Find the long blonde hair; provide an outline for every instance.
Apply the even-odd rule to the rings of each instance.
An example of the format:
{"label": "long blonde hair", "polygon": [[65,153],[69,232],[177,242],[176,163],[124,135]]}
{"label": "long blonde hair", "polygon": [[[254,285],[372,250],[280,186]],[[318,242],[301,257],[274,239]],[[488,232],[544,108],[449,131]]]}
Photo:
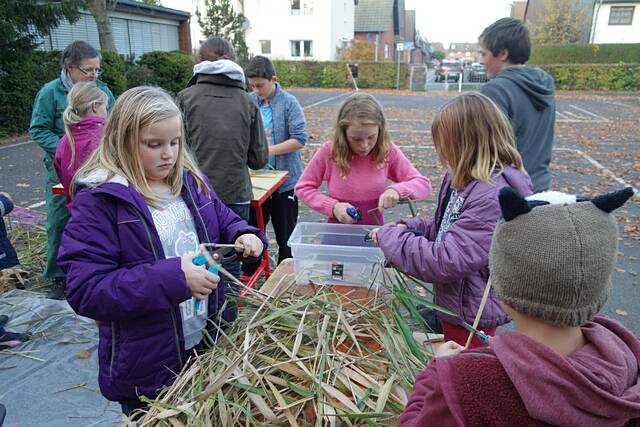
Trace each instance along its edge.
{"label": "long blonde hair", "polygon": [[473,180],[492,183],[492,175],[502,173],[506,165],[512,165],[523,171],[522,159],[516,148],[512,127],[504,114],[491,99],[477,92],[469,92],[456,97],[443,106],[436,115],[431,128],[435,148],[441,160],[452,172],[452,184],[455,189],[460,190]]}
{"label": "long blonde hair", "polygon": [[95,105],[107,104],[108,100],[107,95],[97,87],[96,83],[91,80],[86,82],[79,82],[74,85],[67,95],[67,106],[63,113],[64,128],[67,141],[71,151],[71,160],[68,166],[70,169],[74,164],[76,148],[72,133],[72,128],[79,123],[84,118],[92,113]]}
{"label": "long blonde hair", "polygon": [[[208,197],[209,190],[192,156],[185,145],[185,135],[181,112],[169,94],[160,88],[145,86],[141,86],[130,89],[119,96],[116,102],[106,125],[102,143],[86,163],[75,175],[73,188],[77,184],[76,181],[89,175],[93,172],[103,170],[107,172],[105,182],[117,175],[124,177],[143,197],[146,203],[155,207],[159,206],[161,199],[151,188],[145,175],[139,149],[141,129],[163,120],[179,116],[181,125],[180,148],[177,160],[166,181],[173,195],[179,196],[183,185],[183,173],[185,169],[192,173],[197,185],[198,191],[204,190]],[[95,187],[103,182],[87,184]]]}
{"label": "long blonde hair", "polygon": [[371,152],[374,166],[379,166],[384,162],[391,147],[391,141],[386,126],[386,119],[381,104],[370,94],[363,92],[356,92],[345,99],[339,110],[333,132],[333,141],[331,153],[331,157],[337,164],[343,176],[347,176],[350,169],[350,164],[353,153],[349,147],[346,132],[349,125],[357,121],[363,124],[368,124],[377,125],[379,129],[378,139]]}

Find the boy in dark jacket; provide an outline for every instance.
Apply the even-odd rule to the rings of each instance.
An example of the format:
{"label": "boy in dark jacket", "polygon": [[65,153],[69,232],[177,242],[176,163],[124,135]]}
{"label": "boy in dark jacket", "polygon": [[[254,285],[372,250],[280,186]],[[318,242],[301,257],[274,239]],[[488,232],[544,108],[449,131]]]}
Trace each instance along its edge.
{"label": "boy in dark jacket", "polygon": [[531,53],[531,43],[528,29],[521,21],[511,18],[502,18],[486,28],[479,37],[480,49],[480,62],[484,64],[490,81],[483,86],[481,92],[493,100],[504,112],[510,120],[514,131],[518,150],[523,158],[525,168],[531,177],[534,187],[534,192],[546,191],[550,188],[551,174],[549,167],[553,147],[555,114],[554,82],[550,75],[538,67],[532,68],[524,65]]}
{"label": "boy in dark jacket", "polygon": [[510,188],[503,188],[499,197],[504,219],[499,222],[493,237],[490,258],[491,282],[505,309],[515,322],[517,332],[506,332],[491,339],[488,348],[461,352],[462,347],[452,342],[443,344],[435,358],[417,378],[405,412],[400,419],[399,426],[508,426],[615,426],[636,425],[640,420],[640,340],[620,323],[597,314],[606,302],[611,286],[611,274],[615,264],[618,236],[616,220],[610,213],[633,195],[632,188],[587,200],[555,193],[556,201],[544,193],[531,196],[526,200]]}
{"label": "boy in dark jacket", "polygon": [[[216,193],[222,202],[247,222],[250,217],[250,201],[253,197],[251,181],[248,168],[256,170],[266,165],[268,158],[268,152],[261,115],[258,108],[246,91],[244,72],[236,62],[236,55],[229,42],[219,37],[213,37],[202,44],[198,52],[199,63],[194,66],[194,75],[187,87],[176,96],[178,104],[183,113],[188,144],[193,152],[201,169],[208,178]],[[240,261],[223,261],[223,266],[236,277],[240,278]],[[229,295],[235,295],[237,291],[235,284],[231,283]]]}

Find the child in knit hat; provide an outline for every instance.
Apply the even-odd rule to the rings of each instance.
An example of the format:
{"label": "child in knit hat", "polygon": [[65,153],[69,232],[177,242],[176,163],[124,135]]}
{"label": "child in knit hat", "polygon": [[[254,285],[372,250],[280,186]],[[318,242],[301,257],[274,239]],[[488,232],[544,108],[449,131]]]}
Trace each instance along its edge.
{"label": "child in knit hat", "polygon": [[612,426],[640,425],[640,340],[630,331],[616,321],[597,315],[607,300],[617,251],[618,234],[615,220],[610,213],[634,194],[630,188],[589,200],[564,197],[559,203],[541,200],[540,194],[525,199],[511,188],[503,188],[499,197],[503,218],[496,227],[490,254],[491,283],[504,308],[515,322],[517,332],[506,332],[492,339],[487,348],[467,350],[453,342],[445,343],[425,370],[418,375],[406,409],[400,420],[399,426],[506,426],[510,425]]}

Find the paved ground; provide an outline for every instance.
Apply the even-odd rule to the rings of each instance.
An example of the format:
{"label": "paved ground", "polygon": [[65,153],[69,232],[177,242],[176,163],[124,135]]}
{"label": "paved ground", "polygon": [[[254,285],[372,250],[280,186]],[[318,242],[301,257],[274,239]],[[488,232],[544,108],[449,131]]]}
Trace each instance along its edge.
{"label": "paved ground", "polygon": [[[66,333],[60,331],[60,327],[49,328],[42,324],[39,338],[21,349],[33,352],[21,357],[0,357],[0,384],[16,384],[15,388],[0,389],[0,400],[7,404],[9,411],[7,422],[12,425],[19,422],[21,426],[58,425],[114,425],[119,418],[118,406],[103,399],[97,389],[96,336],[76,336],[94,328],[81,328],[74,323],[73,330]],[[558,111],[553,169],[553,185],[555,189],[586,195],[595,195],[628,185],[640,188],[640,101],[637,94],[584,94],[560,93],[558,97]],[[439,165],[432,145],[429,129],[435,110],[455,94],[425,92],[410,94],[376,90],[376,95],[386,109],[391,136],[420,171],[431,179],[437,191],[443,171]],[[619,263],[613,276],[613,291],[604,313],[621,321],[640,335],[639,287],[640,255],[640,207],[638,197],[617,212],[623,231],[620,241]],[[44,176],[41,151],[34,143],[28,142],[0,146],[0,190],[12,193],[18,205],[42,212]],[[311,140],[303,153],[306,162],[327,137],[337,110],[347,92],[315,90],[291,90],[304,106]],[[12,294],[4,294],[2,300],[12,311],[12,324],[21,328],[34,322],[33,313],[37,312],[40,319],[61,321],[63,314],[71,322],[80,322],[64,303],[58,312],[44,316],[38,314],[47,304],[34,299],[35,308],[25,304],[11,304]],[[321,216],[301,206],[301,221],[321,221]],[[387,221],[410,214],[405,207],[385,213]],[[434,204],[432,199],[418,205],[421,214],[428,215],[433,212]],[[34,356],[44,360],[27,359]],[[43,394],[48,398],[38,400]]]}
{"label": "paved ground", "polygon": [[[635,94],[591,93],[565,93],[558,93],[558,108],[553,169],[553,189],[588,195],[595,195],[628,185],[640,188],[640,98]],[[392,91],[373,91],[386,109],[392,140],[400,146],[408,157],[437,187],[443,173],[432,146],[429,128],[436,109],[456,94],[442,92],[400,93]],[[624,231],[620,243],[619,265],[614,274],[614,288],[605,312],[622,321],[640,334],[639,288],[640,256],[640,205],[638,196],[617,213]],[[12,193],[18,205],[43,211],[44,168],[41,161],[42,155],[40,150],[32,141],[10,145],[0,146],[0,190]],[[338,107],[348,93],[343,91],[311,90],[291,90],[304,107],[308,122],[310,141],[303,153],[306,162],[328,136]],[[319,221],[321,217],[305,208],[301,208],[301,220]],[[422,214],[430,214],[433,209],[433,199],[419,205]],[[387,214],[387,220],[409,213],[401,209]]]}

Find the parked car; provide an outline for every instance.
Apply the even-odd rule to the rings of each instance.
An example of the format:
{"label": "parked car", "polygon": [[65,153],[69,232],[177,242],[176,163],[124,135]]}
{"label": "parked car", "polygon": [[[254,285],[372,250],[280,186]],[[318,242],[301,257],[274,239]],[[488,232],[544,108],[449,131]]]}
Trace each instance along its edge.
{"label": "parked car", "polygon": [[464,70],[462,62],[458,60],[443,60],[440,64],[436,69],[436,82],[444,82],[445,80],[449,82],[457,82],[461,76]]}
{"label": "parked car", "polygon": [[469,75],[469,82],[486,82],[487,80],[486,70],[484,64],[478,63],[472,63]]}

